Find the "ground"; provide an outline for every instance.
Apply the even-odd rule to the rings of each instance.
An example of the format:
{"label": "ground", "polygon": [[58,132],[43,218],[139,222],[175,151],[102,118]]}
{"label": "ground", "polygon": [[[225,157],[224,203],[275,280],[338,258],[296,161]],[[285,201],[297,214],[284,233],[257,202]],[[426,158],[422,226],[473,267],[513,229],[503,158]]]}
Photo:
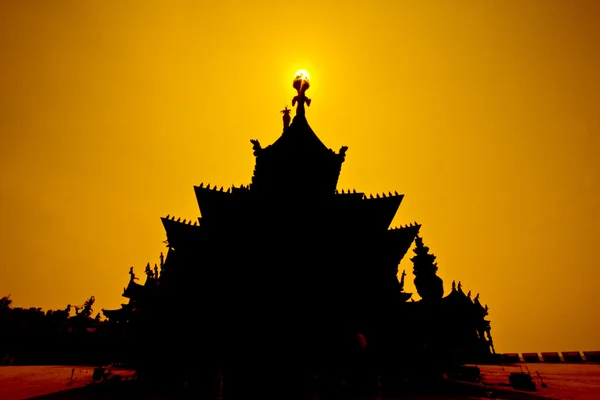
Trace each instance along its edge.
{"label": "ground", "polygon": [[[521,368],[518,364],[509,366],[480,366],[486,383],[492,390],[492,397],[465,396],[460,398],[475,400],[488,398],[499,399],[521,399],[590,400],[600,398],[600,364],[522,364],[523,372],[531,372],[538,389],[535,393],[516,392],[507,387],[508,374],[512,372],[520,372]],[[115,394],[103,395],[82,388],[92,382],[93,367],[69,366],[0,366],[0,400],[11,400],[37,399],[42,400],[87,400],[120,399]],[[449,398],[448,394],[430,397],[410,395],[402,399],[434,399]],[[163,400],[163,396],[140,396],[139,400]],[[120,374],[126,377],[131,376],[132,370],[114,370],[114,374]],[[543,388],[536,371],[540,374],[547,388]],[[385,395],[379,400],[388,400]],[[128,394],[122,397],[132,399]]]}

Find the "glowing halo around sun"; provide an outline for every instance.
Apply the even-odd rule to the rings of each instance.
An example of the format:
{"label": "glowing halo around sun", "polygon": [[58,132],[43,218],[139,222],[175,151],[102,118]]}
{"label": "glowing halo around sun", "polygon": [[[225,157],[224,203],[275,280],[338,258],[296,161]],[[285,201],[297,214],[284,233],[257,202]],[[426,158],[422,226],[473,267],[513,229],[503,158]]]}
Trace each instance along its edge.
{"label": "glowing halo around sun", "polygon": [[309,81],[310,79],[310,77],[309,72],[303,69],[299,69],[295,74],[295,79],[301,79]]}
{"label": "glowing halo around sun", "polygon": [[301,69],[296,72],[295,77],[293,83],[293,87],[300,93],[306,91],[310,86],[310,77],[309,73],[305,70]]}

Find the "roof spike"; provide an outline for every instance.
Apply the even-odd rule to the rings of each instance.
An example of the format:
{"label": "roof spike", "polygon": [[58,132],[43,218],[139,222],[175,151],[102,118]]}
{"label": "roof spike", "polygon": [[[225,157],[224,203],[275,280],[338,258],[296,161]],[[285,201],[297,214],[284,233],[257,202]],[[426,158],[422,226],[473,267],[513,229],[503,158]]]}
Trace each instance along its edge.
{"label": "roof spike", "polygon": [[345,194],[345,192],[343,188],[342,190],[342,194]]}
{"label": "roof spike", "polygon": [[391,192],[391,191],[387,194],[391,197],[393,196]]}
{"label": "roof spike", "polygon": [[207,184],[206,189],[210,189],[210,184],[211,183]]}
{"label": "roof spike", "polygon": [[397,191],[394,192],[396,197],[397,195],[398,197],[398,192]]}
{"label": "roof spike", "polygon": [[376,198],[380,198],[379,193],[376,193]]}
{"label": "roof spike", "polygon": [[177,220],[177,222],[180,222],[181,220],[180,216]]}
{"label": "roof spike", "polygon": [[187,221],[187,219],[184,219],[183,221],[184,225]]}
{"label": "roof spike", "polygon": [[224,191],[224,187],[222,186],[221,185],[220,192],[223,192]]}
{"label": "roof spike", "polygon": [[171,214],[166,214],[168,215],[164,218],[169,219],[170,215]]}
{"label": "roof spike", "polygon": [[199,188],[203,188],[204,183],[202,183],[204,182],[200,183]]}

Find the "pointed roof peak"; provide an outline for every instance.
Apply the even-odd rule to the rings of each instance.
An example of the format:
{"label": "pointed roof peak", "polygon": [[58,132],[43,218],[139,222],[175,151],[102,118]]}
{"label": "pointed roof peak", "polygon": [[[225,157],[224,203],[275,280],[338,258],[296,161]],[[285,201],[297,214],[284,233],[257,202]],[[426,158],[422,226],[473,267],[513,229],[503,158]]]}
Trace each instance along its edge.
{"label": "pointed roof peak", "polygon": [[282,112],[283,116],[283,131],[280,137],[272,144],[263,148],[257,140],[251,140],[256,161],[251,187],[252,191],[297,193],[302,192],[312,196],[316,194],[334,194],[342,164],[345,160],[346,146],[341,147],[338,153],[326,146],[313,131],[306,118],[305,107],[310,106],[311,100],[305,94],[310,85],[307,71],[299,70],[294,79],[293,86],[298,93],[292,100],[292,106],[296,106],[296,113],[290,123],[290,117],[291,110],[286,107]]}

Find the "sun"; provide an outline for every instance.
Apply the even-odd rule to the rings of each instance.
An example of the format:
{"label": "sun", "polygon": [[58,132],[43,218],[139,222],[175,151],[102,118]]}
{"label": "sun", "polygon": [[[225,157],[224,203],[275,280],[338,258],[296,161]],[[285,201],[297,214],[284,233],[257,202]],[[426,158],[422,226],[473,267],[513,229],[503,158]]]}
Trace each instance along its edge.
{"label": "sun", "polygon": [[295,80],[301,80],[310,81],[310,77],[309,73],[305,70],[303,69],[301,69],[297,71],[295,75]]}
{"label": "sun", "polygon": [[307,71],[302,69],[296,72],[295,77],[293,83],[293,87],[297,90],[299,95],[303,94],[310,86],[310,77]]}

